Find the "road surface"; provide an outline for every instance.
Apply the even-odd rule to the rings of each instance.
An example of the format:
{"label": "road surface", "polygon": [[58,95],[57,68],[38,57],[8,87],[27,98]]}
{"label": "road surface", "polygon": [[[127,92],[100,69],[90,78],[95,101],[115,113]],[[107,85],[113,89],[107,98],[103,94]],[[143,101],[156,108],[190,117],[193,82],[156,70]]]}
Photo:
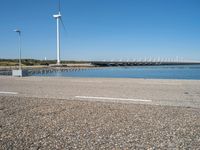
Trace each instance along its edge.
{"label": "road surface", "polygon": [[134,79],[124,79],[102,78],[63,78],[41,77],[31,77],[21,78],[5,77],[1,76],[0,79],[0,95],[12,95],[24,97],[51,98],[63,99],[78,100],[102,101],[107,102],[113,101],[117,102],[126,103],[133,103],[157,105],[182,106],[189,107],[200,107],[200,80],[168,80]]}
{"label": "road surface", "polygon": [[0,149],[4,150],[11,149],[25,150],[34,149],[53,149],[82,149],[86,150],[97,149],[199,149],[200,145],[200,81],[184,80],[156,80],[134,79],[108,79],[86,78],[70,78],[28,77],[24,78],[0,77]]}

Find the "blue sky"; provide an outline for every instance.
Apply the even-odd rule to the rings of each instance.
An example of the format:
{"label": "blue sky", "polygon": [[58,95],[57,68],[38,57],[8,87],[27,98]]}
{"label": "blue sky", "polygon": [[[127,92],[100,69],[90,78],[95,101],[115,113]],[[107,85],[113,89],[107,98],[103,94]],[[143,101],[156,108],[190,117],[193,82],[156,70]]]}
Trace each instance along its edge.
{"label": "blue sky", "polygon": [[[61,9],[62,17],[68,31],[62,29],[61,44],[61,59],[70,60],[109,60],[149,58],[152,57],[159,58],[176,58],[176,57],[188,59],[200,60],[200,0],[61,0]],[[57,0],[0,0],[0,58],[18,58],[17,39],[17,34],[12,30],[19,27],[22,31],[22,58],[28,58],[43,59],[47,56],[47,59],[56,59],[56,22],[52,15],[57,13]]]}

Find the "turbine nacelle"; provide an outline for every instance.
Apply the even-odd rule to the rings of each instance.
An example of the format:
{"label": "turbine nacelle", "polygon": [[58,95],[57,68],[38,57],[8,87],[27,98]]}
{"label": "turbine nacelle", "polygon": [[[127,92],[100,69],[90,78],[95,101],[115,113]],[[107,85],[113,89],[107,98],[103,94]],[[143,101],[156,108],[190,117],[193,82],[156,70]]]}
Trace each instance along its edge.
{"label": "turbine nacelle", "polygon": [[20,33],[22,32],[18,29],[12,30],[15,32]]}
{"label": "turbine nacelle", "polygon": [[59,11],[59,14],[53,15],[54,18],[61,18],[61,15]]}

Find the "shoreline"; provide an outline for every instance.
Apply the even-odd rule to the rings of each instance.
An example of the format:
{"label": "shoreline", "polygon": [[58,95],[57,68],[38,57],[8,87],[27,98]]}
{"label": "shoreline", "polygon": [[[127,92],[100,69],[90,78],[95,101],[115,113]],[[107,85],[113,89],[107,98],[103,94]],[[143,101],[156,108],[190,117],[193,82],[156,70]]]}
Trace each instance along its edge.
{"label": "shoreline", "polygon": [[59,80],[66,79],[78,79],[85,80],[83,79],[89,80],[87,79],[105,80],[103,79],[108,80],[133,80],[138,81],[136,80],[141,81],[146,80],[146,81],[150,80],[148,81],[173,81],[177,82],[175,81],[182,82],[180,81],[187,82],[200,82],[200,79],[177,79],[161,78],[139,78],[123,77],[79,77],[73,76],[75,77],[71,76],[72,77],[68,76],[64,77],[66,76],[30,76],[18,77],[14,77],[11,75],[1,75],[0,73],[0,78],[10,79],[14,78],[16,79],[20,78],[18,79],[26,79],[30,78],[35,79],[33,78],[37,79],[35,78],[42,79],[61,79]]}
{"label": "shoreline", "polygon": [[[6,79],[13,78],[24,78],[22,79],[31,78],[41,78],[39,79],[46,78],[50,78],[54,79],[53,78],[57,79],[61,78],[59,79],[101,79],[99,80],[103,79],[114,80],[112,79],[117,80],[124,80],[122,79],[129,80],[147,80],[152,81],[150,80],[154,81],[152,80],[159,81],[192,81],[196,82],[194,81],[200,82],[200,79],[179,79],[173,78],[175,79],[167,78],[144,78],[140,77],[142,78],[137,77],[139,78],[129,77],[83,77],[73,76],[75,77],[71,76],[28,76],[18,77],[14,77],[10,74],[11,75],[4,75],[0,74],[0,78],[6,78],[4,79],[8,78]],[[82,69],[76,69],[78,70],[74,69],[69,69],[71,71],[75,71],[80,70]],[[89,68],[85,68],[86,71]],[[93,69],[97,69],[95,68],[90,68]]]}
{"label": "shoreline", "polygon": [[[90,66],[75,66],[71,65],[69,66],[64,66],[60,67],[56,66],[22,66],[22,70],[26,71],[31,74],[33,73],[42,72],[48,71],[51,72],[59,70],[60,71],[71,71],[84,70],[91,69],[102,68],[104,67]],[[12,70],[16,69],[17,70],[20,68],[17,66],[7,67],[9,66],[3,66],[5,67],[0,66],[0,75],[8,75],[8,76],[12,74]]]}

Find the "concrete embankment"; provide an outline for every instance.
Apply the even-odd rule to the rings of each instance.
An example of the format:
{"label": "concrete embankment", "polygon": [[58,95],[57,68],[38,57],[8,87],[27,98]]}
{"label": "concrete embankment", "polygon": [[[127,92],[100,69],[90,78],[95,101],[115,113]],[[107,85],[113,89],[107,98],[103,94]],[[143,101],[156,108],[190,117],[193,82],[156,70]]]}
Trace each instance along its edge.
{"label": "concrete embankment", "polygon": [[[89,64],[66,64],[62,65],[58,65],[42,66],[23,66],[22,69],[26,71],[27,71],[28,74],[41,73],[54,72],[59,70],[60,71],[76,71],[80,70],[93,69],[97,68],[96,66]],[[0,66],[0,75],[10,75],[12,74],[12,70],[15,70],[19,68],[18,66]]]}

